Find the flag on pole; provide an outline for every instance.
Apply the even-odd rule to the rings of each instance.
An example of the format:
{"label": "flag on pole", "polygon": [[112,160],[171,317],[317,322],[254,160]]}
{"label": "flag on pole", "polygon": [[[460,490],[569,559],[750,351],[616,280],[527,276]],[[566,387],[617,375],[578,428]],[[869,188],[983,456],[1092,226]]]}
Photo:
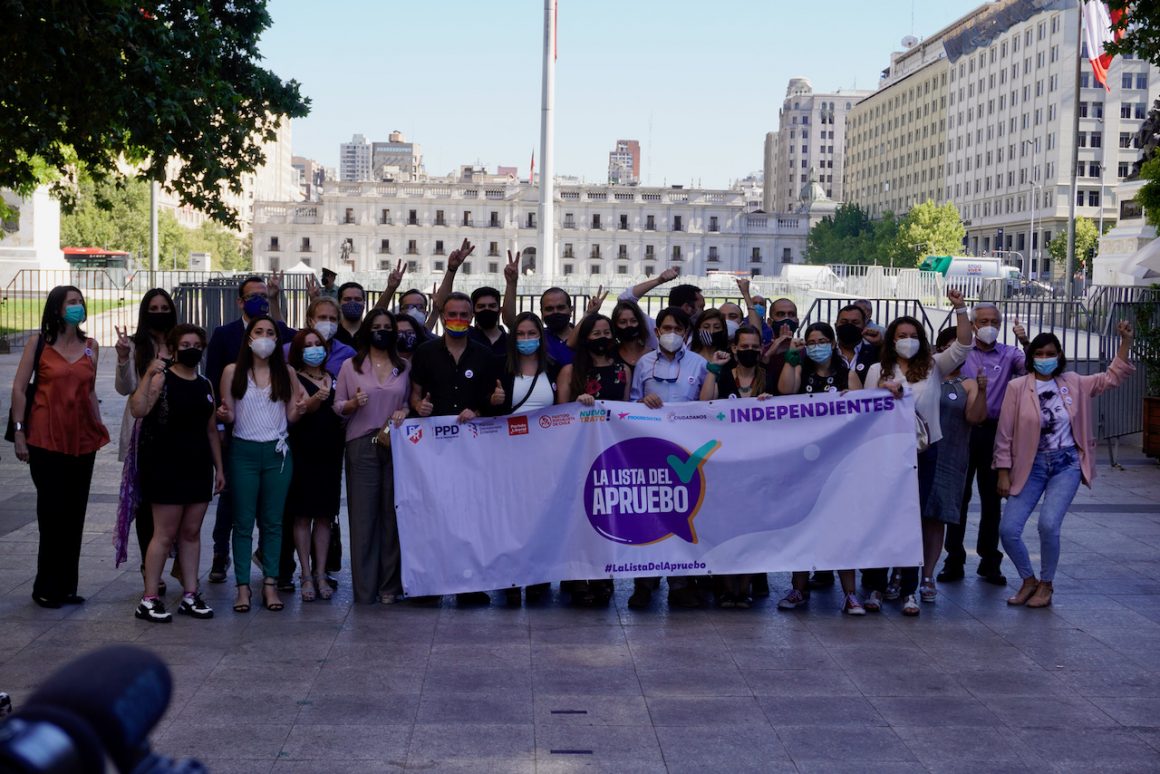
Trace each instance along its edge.
{"label": "flag on pole", "polygon": [[1108,70],[1113,60],[1113,55],[1105,51],[1105,44],[1119,41],[1123,35],[1123,29],[1113,30],[1113,25],[1119,22],[1123,14],[1122,10],[1110,10],[1106,2],[1102,0],[1085,0],[1082,5],[1084,40],[1095,78],[1106,90],[1110,92],[1110,86],[1107,81]]}
{"label": "flag on pole", "polygon": [[531,155],[530,169],[529,176],[529,184],[534,184],[534,173],[535,163],[534,150],[533,148]]}

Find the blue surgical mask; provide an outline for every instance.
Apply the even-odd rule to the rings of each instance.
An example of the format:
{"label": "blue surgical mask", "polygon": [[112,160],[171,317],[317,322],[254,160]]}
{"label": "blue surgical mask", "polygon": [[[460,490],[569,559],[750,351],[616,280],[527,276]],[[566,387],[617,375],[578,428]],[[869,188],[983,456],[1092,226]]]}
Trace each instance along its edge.
{"label": "blue surgical mask", "polygon": [[536,338],[537,339],[530,339],[518,340],[516,344],[520,354],[525,355],[530,355],[536,353],[540,346],[540,339]]}
{"label": "blue surgical mask", "polygon": [[251,319],[267,315],[269,311],[269,303],[266,298],[259,296],[253,296],[244,300],[243,309],[246,316]]}
{"label": "blue surgical mask", "polygon": [[303,361],[308,365],[313,366],[317,366],[324,362],[327,355],[325,347],[321,346],[310,346],[304,348],[302,352]]}
{"label": "blue surgical mask", "polygon": [[1058,366],[1058,357],[1052,357],[1048,358],[1034,358],[1034,367],[1035,371],[1042,375],[1050,375],[1054,373]]}
{"label": "blue surgical mask", "polygon": [[754,306],[754,310],[758,317],[764,319],[766,310],[766,306],[758,304]]}
{"label": "blue surgical mask", "polygon": [[63,318],[66,323],[74,326],[78,325],[86,320],[86,310],[82,304],[73,304],[65,307],[63,314]]}
{"label": "blue surgical mask", "polygon": [[806,349],[806,353],[810,360],[818,364],[831,360],[833,349],[831,343],[821,343],[817,344],[807,345]]}

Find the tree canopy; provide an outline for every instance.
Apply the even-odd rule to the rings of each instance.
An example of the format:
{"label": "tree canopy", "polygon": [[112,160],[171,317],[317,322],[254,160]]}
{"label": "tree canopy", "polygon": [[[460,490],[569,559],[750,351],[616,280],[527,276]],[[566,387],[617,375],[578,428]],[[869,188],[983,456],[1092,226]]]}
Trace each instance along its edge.
{"label": "tree canopy", "polygon": [[[61,215],[61,246],[97,247],[128,252],[147,263],[150,249],[150,203],[149,184],[139,180],[130,180],[119,186],[109,181],[97,183],[85,178],[80,183],[75,206],[72,211]],[[162,208],[158,214],[159,269],[187,269],[190,251],[211,253],[214,270],[245,270],[251,266],[250,251],[236,235],[217,223],[207,221],[195,229],[186,228],[178,223],[172,211]]]}
{"label": "tree canopy", "polygon": [[[309,105],[295,81],[284,81],[259,65],[258,39],[271,22],[264,0],[106,0],[98,3],[7,0],[0,5],[0,166],[0,185],[24,194],[47,182],[67,213],[76,204],[78,168],[97,180],[134,178],[162,180],[186,203],[233,227],[238,215],[223,200],[224,189],[240,193],[242,177],[264,163],[261,144],[272,139],[281,119],[306,115]],[[166,165],[171,158],[181,161],[176,177],[165,182]]]}
{"label": "tree canopy", "polygon": [[810,263],[874,264],[910,268],[916,267],[927,254],[953,254],[960,251],[964,230],[958,212],[952,203],[940,205],[928,201],[916,205],[899,221],[892,212],[886,212],[880,220],[872,220],[867,212],[855,204],[841,204],[832,217],[823,218],[811,228],[808,238],[806,260]]}
{"label": "tree canopy", "polygon": [[[1077,217],[1075,223],[1075,259],[1077,267],[1081,268],[1086,272],[1090,271],[1092,261],[1089,259],[1094,255],[1098,244],[1099,234],[1097,226],[1092,219],[1084,217]],[[1067,229],[1062,229],[1048,245],[1049,252],[1057,262],[1065,261],[1067,254]]]}

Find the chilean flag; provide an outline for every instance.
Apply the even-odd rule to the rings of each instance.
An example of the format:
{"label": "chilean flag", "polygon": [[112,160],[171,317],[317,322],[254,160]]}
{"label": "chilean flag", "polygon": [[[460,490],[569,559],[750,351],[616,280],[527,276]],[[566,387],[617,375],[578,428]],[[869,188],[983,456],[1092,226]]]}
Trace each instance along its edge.
{"label": "chilean flag", "polygon": [[1108,70],[1113,60],[1113,55],[1104,51],[1106,44],[1118,41],[1123,37],[1123,29],[1112,30],[1113,26],[1119,22],[1124,14],[1122,10],[1109,10],[1107,3],[1102,0],[1085,0],[1082,5],[1084,39],[1095,78],[1106,90],[1111,91],[1107,79]]}

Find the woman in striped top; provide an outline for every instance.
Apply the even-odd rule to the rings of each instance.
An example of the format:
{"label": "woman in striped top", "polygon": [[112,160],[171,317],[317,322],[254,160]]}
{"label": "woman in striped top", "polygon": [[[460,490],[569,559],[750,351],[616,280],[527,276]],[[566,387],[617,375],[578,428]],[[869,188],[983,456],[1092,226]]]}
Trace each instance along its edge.
{"label": "woman in striped top", "polygon": [[284,361],[275,322],[267,315],[252,319],[246,331],[246,346],[241,347],[237,361],[224,369],[221,382],[222,404],[217,414],[221,421],[233,424],[233,438],[230,450],[229,468],[234,510],[233,543],[235,576],[238,590],[234,608],[235,612],[248,612],[251,604],[250,573],[253,528],[256,520],[260,530],[263,573],[263,605],[272,612],[283,609],[277,586],[284,506],[293,471],[286,429],[303,414],[307,401],[302,386],[295,373]]}

